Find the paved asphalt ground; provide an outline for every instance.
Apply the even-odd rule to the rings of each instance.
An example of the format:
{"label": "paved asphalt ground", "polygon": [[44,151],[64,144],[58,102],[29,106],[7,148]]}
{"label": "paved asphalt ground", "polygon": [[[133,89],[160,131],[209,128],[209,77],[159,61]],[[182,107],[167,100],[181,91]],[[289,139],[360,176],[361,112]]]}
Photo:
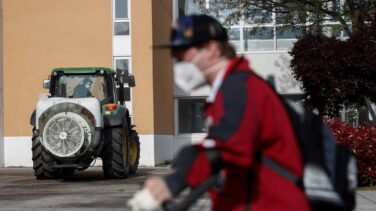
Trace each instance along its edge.
{"label": "paved asphalt ground", "polygon": [[[76,211],[95,210],[101,211],[128,210],[125,205],[127,200],[138,190],[141,184],[147,176],[154,175],[162,175],[168,173],[169,169],[165,167],[149,168],[140,168],[135,176],[126,179],[118,180],[105,180],[102,175],[102,171],[100,167],[93,167],[75,174],[71,178],[64,180],[35,180],[32,168],[0,168],[0,210],[9,211],[21,210],[25,211],[44,210],[72,210]],[[357,196],[357,211],[376,211],[376,191],[358,191]],[[210,203],[206,197],[198,201],[189,211],[196,211],[200,210],[205,211],[210,210]]]}

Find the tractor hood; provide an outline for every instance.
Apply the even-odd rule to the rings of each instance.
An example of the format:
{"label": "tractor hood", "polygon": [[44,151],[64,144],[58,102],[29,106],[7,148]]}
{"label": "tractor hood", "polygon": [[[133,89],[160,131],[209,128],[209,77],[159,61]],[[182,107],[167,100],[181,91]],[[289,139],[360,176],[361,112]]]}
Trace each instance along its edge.
{"label": "tractor hood", "polygon": [[[52,98],[43,99],[39,99],[38,103],[37,104],[35,120],[36,120],[36,128],[39,129],[39,122],[38,120],[41,115],[53,106],[65,103],[71,104],[75,104],[84,108],[90,112],[93,116],[95,120],[95,124],[94,126],[98,128],[102,128],[103,126],[103,119],[101,113],[101,108],[99,100],[96,98],[90,97],[92,98],[68,98],[54,97],[50,97]],[[61,109],[61,112],[64,112],[64,109]]]}

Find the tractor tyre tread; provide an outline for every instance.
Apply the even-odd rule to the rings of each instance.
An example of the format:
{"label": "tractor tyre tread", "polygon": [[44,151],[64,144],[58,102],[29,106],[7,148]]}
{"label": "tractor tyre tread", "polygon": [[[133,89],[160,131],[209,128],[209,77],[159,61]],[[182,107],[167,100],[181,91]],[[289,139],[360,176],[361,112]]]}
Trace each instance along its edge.
{"label": "tractor tyre tread", "polygon": [[131,130],[130,136],[130,140],[131,142],[135,142],[136,144],[137,149],[136,153],[137,153],[135,162],[130,164],[129,167],[129,173],[131,174],[135,174],[138,168],[140,156],[140,143],[138,134],[135,130]]}
{"label": "tractor tyre tread", "polygon": [[[102,153],[103,168],[104,178],[126,178],[129,173],[129,167],[127,161],[124,165],[123,163],[122,140],[125,136],[125,132],[123,128],[119,127],[112,127],[114,128],[105,129],[104,133],[105,141],[104,147]],[[128,156],[128,152],[126,153]],[[127,149],[128,150],[128,146]]]}

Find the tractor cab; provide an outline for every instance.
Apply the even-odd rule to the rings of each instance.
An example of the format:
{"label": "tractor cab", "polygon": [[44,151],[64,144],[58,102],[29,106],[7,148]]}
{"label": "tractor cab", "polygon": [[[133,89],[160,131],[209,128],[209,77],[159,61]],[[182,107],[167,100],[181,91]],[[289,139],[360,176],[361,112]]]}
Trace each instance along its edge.
{"label": "tractor cab", "polygon": [[134,76],[127,73],[127,71],[121,71],[115,72],[114,70],[107,68],[57,68],[53,70],[49,80],[45,80],[43,84],[43,88],[49,89],[50,97],[77,98],[82,98],[95,97],[102,103],[115,103],[120,102],[122,105],[125,101],[129,101],[130,88],[135,86]]}

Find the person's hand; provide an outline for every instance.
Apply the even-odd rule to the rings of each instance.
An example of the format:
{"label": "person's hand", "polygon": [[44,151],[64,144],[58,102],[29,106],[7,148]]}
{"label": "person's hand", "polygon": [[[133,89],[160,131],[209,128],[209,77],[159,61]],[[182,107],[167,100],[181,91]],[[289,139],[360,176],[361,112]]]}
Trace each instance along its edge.
{"label": "person's hand", "polygon": [[144,184],[144,188],[148,189],[158,204],[161,205],[165,202],[172,199],[172,195],[165,181],[160,177],[151,177],[147,179]]}
{"label": "person's hand", "polygon": [[133,198],[128,201],[126,204],[132,208],[132,211],[145,211],[158,210],[164,202],[172,198],[172,196],[164,180],[160,177],[151,177],[146,180],[144,184],[144,188],[136,193]]}

